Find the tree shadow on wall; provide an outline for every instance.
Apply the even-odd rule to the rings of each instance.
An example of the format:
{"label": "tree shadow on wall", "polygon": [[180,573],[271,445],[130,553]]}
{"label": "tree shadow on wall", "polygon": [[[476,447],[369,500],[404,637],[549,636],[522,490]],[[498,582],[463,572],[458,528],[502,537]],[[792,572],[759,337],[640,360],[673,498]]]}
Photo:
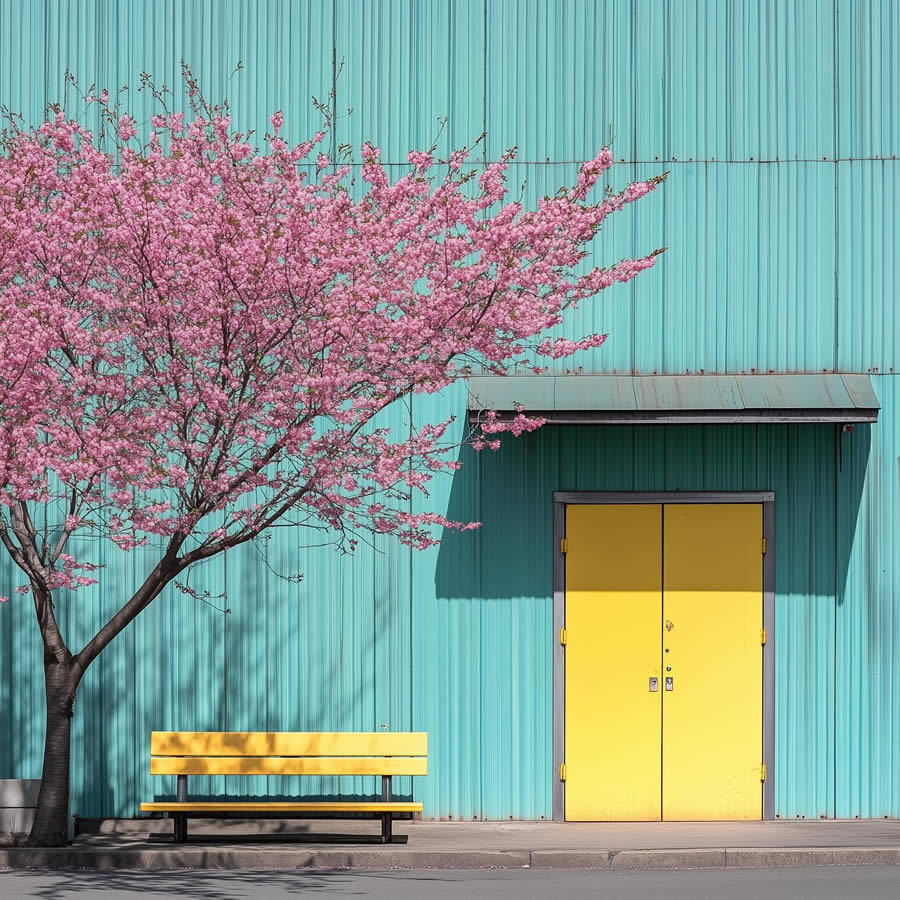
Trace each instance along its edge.
{"label": "tree shadow on wall", "polygon": [[[390,639],[407,600],[398,593],[374,592],[372,577],[375,550],[369,548],[355,556],[340,557],[329,548],[320,550],[299,584],[276,577],[273,571],[289,571],[294,561],[272,558],[289,553],[290,538],[272,549],[264,565],[252,547],[239,559],[229,558],[227,613],[222,615],[221,683],[209,685],[222,698],[213,720],[206,725],[188,703],[179,707],[172,730],[281,731],[354,731],[407,730],[408,722],[398,716],[384,729],[378,719],[379,691],[386,693],[375,658],[382,642]],[[224,776],[190,779],[189,796],[206,800],[347,800],[380,797],[380,780],[373,776]],[[393,778],[393,799],[410,801],[413,787],[409,777]],[[175,778],[153,778],[155,798],[173,798]],[[181,684],[188,697],[193,689],[189,682]]]}
{"label": "tree shadow on wall", "polygon": [[[371,591],[371,553],[357,572],[337,578],[334,573],[343,563],[337,555],[317,566],[319,576],[297,584],[283,582],[253,551],[241,559],[230,558],[221,571],[208,571],[197,582],[211,587],[212,599],[201,600],[169,587],[89,669],[78,696],[72,778],[73,812],[82,817],[140,816],[139,802],[174,797],[175,778],[149,775],[150,737],[153,730],[379,731],[383,717],[392,731],[409,729],[409,711],[401,715],[402,702],[376,698],[376,691],[388,692],[374,661],[383,641],[397,642],[409,601],[405,592]],[[190,778],[189,793],[194,799],[353,799],[380,795],[380,781],[374,777],[228,776]],[[411,800],[412,784],[408,776],[393,779],[394,799]],[[109,616],[119,593],[111,592],[98,615]],[[405,630],[402,646],[410,645]]]}

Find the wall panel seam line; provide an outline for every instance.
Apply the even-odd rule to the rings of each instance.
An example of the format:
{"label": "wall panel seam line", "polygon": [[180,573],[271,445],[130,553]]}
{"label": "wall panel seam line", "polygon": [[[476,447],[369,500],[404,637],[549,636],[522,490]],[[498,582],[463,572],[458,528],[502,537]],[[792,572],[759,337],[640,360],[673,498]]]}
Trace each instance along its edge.
{"label": "wall panel seam line", "polygon": [[833,691],[832,699],[831,794],[831,818],[837,818],[837,721],[838,717],[837,706],[838,662],[838,606],[839,574],[838,561],[840,534],[840,491],[839,486],[843,447],[842,432],[837,424],[834,429],[836,438],[833,467],[833,488],[834,492],[833,509],[833,529],[834,551],[832,555],[833,587],[833,601],[834,607],[832,641],[832,673]]}
{"label": "wall panel seam line", "polygon": [[835,206],[834,221],[834,248],[833,269],[834,273],[833,324],[833,369],[837,372],[839,363],[839,279],[838,264],[840,248],[839,239],[839,201],[840,203],[838,168],[839,150],[838,129],[840,106],[839,83],[839,39],[840,35],[838,24],[837,0],[832,1],[832,44],[833,66],[833,125],[832,132],[834,163],[834,202]]}
{"label": "wall panel seam line", "polygon": [[[483,0],[482,9],[483,9],[482,24],[482,73],[483,77],[482,96],[482,134],[486,135],[487,129],[487,102],[488,80],[488,0]],[[488,147],[487,149],[488,138],[484,136],[483,141],[482,159],[486,166],[487,160]]]}
{"label": "wall panel seam line", "polygon": [[[712,157],[667,158],[663,157],[648,159],[629,156],[613,159],[613,165],[697,166],[701,165],[752,166],[808,166],[812,165],[829,166],[835,164],[884,163],[900,163],[900,156],[857,156],[837,157],[825,155],[820,157],[806,158],[761,158],[719,159]],[[591,161],[590,158],[525,159],[519,157],[505,161],[510,168],[519,167],[528,167],[579,166]],[[410,162],[399,159],[386,159],[380,161],[380,165],[408,168]],[[488,159],[486,153],[483,158],[484,163],[493,163],[502,161],[499,157]],[[351,166],[361,167],[362,163],[357,161],[346,163]]]}

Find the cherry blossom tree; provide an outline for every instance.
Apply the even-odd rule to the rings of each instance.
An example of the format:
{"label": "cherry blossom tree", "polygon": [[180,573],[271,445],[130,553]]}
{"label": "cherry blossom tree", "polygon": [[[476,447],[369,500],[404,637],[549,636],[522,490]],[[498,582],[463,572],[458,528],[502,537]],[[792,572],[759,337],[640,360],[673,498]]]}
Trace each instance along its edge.
{"label": "cherry blossom tree", "polygon": [[[390,179],[374,146],[364,144],[358,176],[323,153],[323,132],[294,147],[281,139],[282,113],[258,147],[233,127],[227,106],[208,106],[191,83],[189,114],[163,113],[140,125],[103,95],[95,97],[110,144],[58,109],[36,128],[9,121],[0,155],[0,541],[22,575],[0,592],[33,603],[43,645],[46,727],[42,782],[31,842],[43,846],[64,843],[68,808],[70,727],[78,684],[93,661],[135,617],[194,564],[259,537],[277,523],[323,529],[346,550],[368,532],[391,534],[416,549],[436,543],[442,529],[476,527],[431,513],[411,514],[408,499],[437,473],[457,468],[447,421],[423,424],[399,436],[378,425],[378,413],[413,393],[439,391],[472,371],[536,370],[541,357],[559,359],[604,342],[598,333],[571,340],[546,336],[568,310],[655,264],[656,253],[593,269],[585,262],[591,240],[609,216],[652,190],[660,179],[630,184],[620,194],[594,187],[613,162],[607,148],[582,167],[575,183],[527,208],[507,194],[510,155],[476,170],[465,148],[439,162],[434,150],[410,152],[407,174]],[[83,647],[69,647],[59,623],[57,606],[103,575],[90,558],[77,555],[72,535],[111,540],[123,553],[140,546],[156,554],[142,581]],[[532,430],[541,423],[522,414],[509,424],[489,416],[466,440],[496,449],[499,432]]]}

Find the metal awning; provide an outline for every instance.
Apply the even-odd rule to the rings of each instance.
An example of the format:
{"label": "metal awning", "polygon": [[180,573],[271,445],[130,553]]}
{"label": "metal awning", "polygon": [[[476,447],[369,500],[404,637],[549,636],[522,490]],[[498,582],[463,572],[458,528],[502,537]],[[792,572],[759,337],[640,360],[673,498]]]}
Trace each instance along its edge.
{"label": "metal awning", "polygon": [[766,375],[675,375],[659,376],[579,375],[476,376],[469,379],[469,419],[476,422],[485,410],[495,409],[500,419],[512,418],[519,403],[528,414],[542,417],[552,424],[683,423],[876,423],[880,406],[867,374],[770,374]]}

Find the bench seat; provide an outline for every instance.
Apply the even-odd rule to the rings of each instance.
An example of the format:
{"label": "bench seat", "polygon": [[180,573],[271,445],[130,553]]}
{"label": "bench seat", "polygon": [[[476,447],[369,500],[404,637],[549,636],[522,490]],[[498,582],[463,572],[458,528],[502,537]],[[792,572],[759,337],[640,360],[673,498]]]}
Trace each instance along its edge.
{"label": "bench seat", "polygon": [[416,802],[342,801],[263,801],[259,802],[247,801],[155,801],[141,803],[140,810],[147,812],[173,812],[208,813],[231,812],[261,812],[272,813],[274,818],[279,813],[319,812],[372,813],[378,814],[387,813],[422,813],[423,804]]}
{"label": "bench seat", "polygon": [[[423,805],[417,802],[393,800],[391,779],[396,776],[418,776],[427,774],[427,733],[416,732],[152,732],[150,773],[159,776],[176,776],[175,800],[157,800],[140,804],[141,812],[166,814],[174,818],[174,842],[185,842],[188,818],[232,815],[275,818],[308,814],[376,816],[381,819],[383,842],[392,841],[392,822],[394,815],[422,813]],[[381,780],[380,798],[331,801],[313,800],[189,800],[188,793],[188,776],[373,776]]]}

